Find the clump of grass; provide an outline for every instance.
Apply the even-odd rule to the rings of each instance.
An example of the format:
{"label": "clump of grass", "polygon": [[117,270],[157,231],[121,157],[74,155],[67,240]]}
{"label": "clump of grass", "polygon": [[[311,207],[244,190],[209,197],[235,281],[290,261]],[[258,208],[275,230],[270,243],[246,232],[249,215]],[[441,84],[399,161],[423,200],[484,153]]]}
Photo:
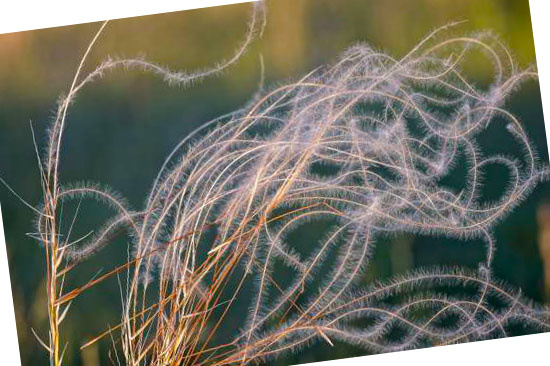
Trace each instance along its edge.
{"label": "clump of grass", "polygon": [[[319,67],[296,81],[260,93],[245,108],[203,125],[179,143],[162,166],[141,211],[132,211],[120,197],[98,186],[81,185],[65,188],[58,182],[59,154],[68,108],[79,90],[106,71],[120,66],[137,67],[160,75],[167,83],[185,85],[226,69],[240,58],[262,26],[260,7],[255,10],[246,39],[233,58],[212,69],[194,74],[175,72],[144,60],[108,60],[82,79],[79,72],[96,38],[90,44],[67,95],[62,99],[49,136],[50,142],[42,167],[44,205],[39,210],[38,227],[46,254],[50,340],[44,343],[55,366],[61,365],[60,326],[72,300],[87,289],[124,270],[127,274],[121,323],[83,346],[117,330],[124,365],[240,365],[270,360],[286,352],[296,351],[317,340],[332,346],[336,340],[381,352],[506,336],[509,326],[519,322],[546,331],[550,325],[550,309],[535,305],[492,276],[492,265],[496,244],[491,231],[540,182],[549,176],[548,167],[541,163],[520,121],[504,107],[506,100],[523,81],[538,77],[533,69],[520,70],[507,50],[493,35],[482,33],[459,37],[445,36],[448,26],[434,31],[400,60],[361,43],[347,50],[333,66]],[[391,280],[366,286],[360,282],[380,238],[405,233],[445,236],[464,240],[479,239],[484,243],[486,255],[478,270],[439,267],[414,271]],[[75,243],[60,241],[58,215],[61,201],[90,196],[114,207],[118,213],[94,238]],[[132,256],[126,264],[74,290],[63,292],[64,276],[108,244],[113,233],[124,227],[132,239]],[[477,140],[478,135],[497,122],[525,153],[519,157],[487,155]],[[462,69],[470,53],[481,51],[494,67],[494,78],[489,89],[476,88]],[[488,203],[482,195],[484,168],[497,163],[509,171],[507,188],[497,200]],[[288,237],[311,221],[335,223],[321,240],[294,248]],[[467,166],[464,184],[459,190],[443,184],[461,158]],[[237,318],[242,326],[238,332],[224,332]]]}
{"label": "clump of grass", "polygon": [[[143,213],[131,212],[124,199],[110,190],[99,185],[80,184],[75,186],[62,186],[59,181],[59,156],[69,108],[76,96],[85,86],[103,76],[106,72],[118,68],[137,68],[161,75],[168,84],[175,85],[188,86],[203,79],[217,75],[237,62],[244,54],[257,35],[263,28],[263,4],[255,4],[254,9],[245,39],[230,59],[221,62],[210,68],[192,73],[171,70],[160,65],[141,59],[118,59],[108,58],[89,74],[81,76],[86,59],[108,22],[104,23],[90,43],[80,62],[67,95],[60,98],[56,114],[48,134],[48,145],[43,158],[37,150],[43,194],[43,205],[34,210],[38,212],[37,223],[38,238],[45,248],[47,297],[48,301],[49,329],[49,338],[46,342],[34,333],[40,343],[49,352],[51,365],[58,366],[62,364],[64,352],[61,343],[61,325],[70,307],[72,300],[84,291],[111,276],[131,266],[132,262],[91,281],[85,285],[65,293],[64,284],[66,275],[75,269],[77,265],[88,258],[109,243],[114,231],[126,227],[136,233],[140,230],[138,220],[144,217]],[[91,239],[81,238],[70,242],[73,225],[78,215],[78,210],[65,236],[60,233],[61,223],[61,214],[63,203],[72,200],[80,200],[84,198],[95,199],[112,207],[119,213],[110,221]],[[86,241],[81,246],[77,245],[82,241]]]}

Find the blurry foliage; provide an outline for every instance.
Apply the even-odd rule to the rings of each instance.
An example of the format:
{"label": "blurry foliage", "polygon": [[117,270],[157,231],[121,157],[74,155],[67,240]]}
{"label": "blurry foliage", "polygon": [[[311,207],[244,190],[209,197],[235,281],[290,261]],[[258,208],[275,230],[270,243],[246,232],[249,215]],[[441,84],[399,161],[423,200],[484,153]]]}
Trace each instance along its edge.
{"label": "blurry foliage", "polygon": [[[223,75],[186,90],[167,87],[153,77],[136,72],[115,72],[83,93],[74,107],[66,137],[63,179],[68,180],[89,179],[106,182],[126,195],[134,206],[139,206],[161,162],[174,144],[200,123],[241,107],[257,89],[260,78],[259,53],[264,56],[267,85],[296,76],[321,64],[333,61],[339,53],[354,43],[364,41],[396,56],[402,55],[431,30],[452,21],[467,20],[460,30],[492,30],[512,49],[521,66],[536,62],[527,0],[274,0],[268,2],[268,25],[263,38],[239,64]],[[44,141],[44,131],[53,113],[52,109],[59,94],[66,91],[82,53],[99,24],[95,23],[0,35],[0,174],[33,204],[39,200],[38,172],[28,121],[33,121],[40,142]],[[111,23],[92,54],[88,65],[96,65],[108,54],[130,56],[143,55],[168,66],[187,69],[202,68],[230,55],[245,32],[249,6],[244,4],[118,20]],[[45,292],[42,281],[43,257],[35,241],[21,235],[31,230],[32,214],[1,188],[0,192],[23,365],[45,365],[47,359],[30,332],[31,323],[40,335],[48,318],[42,307]],[[550,198],[550,186],[542,186],[499,227],[496,275],[526,290],[528,296],[540,301],[543,295],[542,266],[537,246],[536,210],[540,203]],[[401,270],[440,261],[445,251],[445,262],[460,264],[475,262],[476,247],[463,242],[448,255],[451,244],[432,245],[437,238],[399,238],[391,247],[380,245],[375,257],[377,275],[389,276],[397,266]],[[78,320],[68,332],[84,338],[104,330],[102,324],[116,324],[119,308],[110,304],[119,296],[118,284],[115,279],[78,300],[70,316]],[[521,91],[510,108],[521,117],[538,146],[546,145],[538,85],[530,85]],[[280,365],[359,355],[359,350],[337,344],[334,348],[319,346],[278,361]],[[102,263],[93,262],[74,281],[86,282],[100,267],[110,268],[124,258],[127,244],[122,240],[104,252]],[[98,358],[93,349],[82,358],[73,346],[67,357],[72,365],[96,366]],[[389,259],[396,248],[404,248],[411,252],[401,260]],[[482,80],[487,70],[473,68],[471,73]],[[500,144],[494,136],[487,136],[487,143]],[[548,160],[545,148],[541,148],[542,158]],[[105,350],[110,346],[108,341],[100,346]]]}

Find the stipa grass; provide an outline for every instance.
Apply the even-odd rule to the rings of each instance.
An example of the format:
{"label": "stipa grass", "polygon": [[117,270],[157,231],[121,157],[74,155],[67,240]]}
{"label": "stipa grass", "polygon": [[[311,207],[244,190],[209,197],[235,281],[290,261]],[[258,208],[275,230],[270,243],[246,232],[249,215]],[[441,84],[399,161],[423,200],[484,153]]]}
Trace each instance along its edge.
{"label": "stipa grass", "polygon": [[[121,324],[87,343],[116,332],[120,342],[121,362],[127,365],[240,365],[269,360],[321,340],[331,347],[336,340],[381,352],[506,336],[508,327],[518,322],[545,331],[550,325],[550,310],[536,305],[492,276],[495,242],[492,229],[548,175],[520,121],[504,107],[507,99],[523,81],[537,77],[534,69],[519,70],[507,49],[493,35],[482,33],[458,37],[445,36],[447,27],[434,31],[400,60],[359,43],[341,55],[335,64],[317,68],[300,79],[260,93],[245,108],[206,124],[181,141],[163,164],[141,211],[131,210],[119,196],[97,185],[80,185],[64,188],[58,180],[60,145],[69,107],[78,92],[109,69],[134,66],[159,75],[169,84],[187,84],[218,73],[237,62],[263,27],[263,9],[255,4],[248,33],[234,57],[209,70],[193,74],[175,72],[141,59],[107,60],[87,76],[80,76],[84,60],[100,34],[90,43],[67,96],[62,99],[49,135],[49,147],[40,164],[45,204],[39,208],[38,229],[46,254],[50,340],[41,342],[50,353],[52,366],[62,365],[61,324],[74,298],[112,275],[127,272]],[[463,240],[476,239],[483,241],[487,253],[478,271],[456,268],[423,269],[367,288],[358,281],[368,267],[379,238],[403,233],[445,236]],[[106,203],[118,213],[92,238],[70,241],[70,232],[60,237],[59,207],[63,201],[86,196]],[[92,255],[99,255],[114,233],[124,227],[132,239],[132,256],[126,264],[74,290],[64,291],[64,277]],[[524,154],[516,157],[486,154],[476,137],[494,123],[500,123]],[[471,52],[482,52],[495,69],[491,86],[485,90],[469,82],[463,67]],[[507,189],[496,201],[488,203],[482,196],[484,167],[499,164],[509,171]],[[312,221],[334,223],[320,239],[306,248],[295,248],[287,237]],[[466,164],[464,186],[457,190],[442,183],[460,159]],[[234,316],[243,321],[240,331],[229,335],[222,330]],[[469,291],[445,291],[456,286]],[[277,271],[285,271],[284,281]]]}

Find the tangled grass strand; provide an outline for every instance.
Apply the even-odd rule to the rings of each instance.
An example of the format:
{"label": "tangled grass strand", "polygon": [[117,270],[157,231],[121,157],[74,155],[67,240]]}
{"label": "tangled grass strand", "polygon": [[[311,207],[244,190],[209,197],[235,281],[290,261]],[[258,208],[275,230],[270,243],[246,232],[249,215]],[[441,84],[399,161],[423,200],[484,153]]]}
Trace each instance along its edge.
{"label": "tangled grass strand", "polygon": [[[548,168],[541,164],[519,120],[504,108],[505,101],[521,82],[537,75],[531,70],[519,71],[505,47],[488,33],[435,41],[436,31],[400,61],[361,44],[351,48],[332,66],[315,70],[296,83],[285,84],[263,94],[239,112],[216,122],[195,144],[180,145],[180,153],[172,155],[147,201],[146,214],[135,247],[137,259],[155,253],[137,266],[128,303],[126,347],[150,364],[228,365],[268,359],[318,340],[333,344],[332,339],[360,345],[377,353],[506,335],[506,327],[513,322],[526,322],[538,329],[548,329],[548,308],[537,308],[492,278],[491,269],[495,244],[491,231],[539,182],[548,178]],[[358,280],[370,262],[378,237],[400,233],[437,235],[485,241],[487,254],[477,273],[469,273],[464,269],[435,269],[410,275],[375,289],[376,295],[361,294]],[[485,156],[475,137],[500,118],[507,121],[507,130],[524,153],[522,157]],[[495,67],[495,79],[487,91],[470,84],[460,67],[475,47],[485,53]],[[305,248],[292,248],[287,237],[307,222],[329,220],[335,223],[335,229],[311,247],[308,255],[299,254]],[[481,196],[483,167],[497,163],[509,169],[509,186],[497,202],[487,203]],[[229,342],[216,344],[216,332],[232,313],[232,306],[248,293],[252,295],[242,331]],[[461,155],[466,157],[468,171],[463,188],[458,193],[440,183],[450,173]],[[434,285],[447,282],[478,289],[476,298],[454,298],[434,290]],[[149,280],[161,286],[158,308],[149,312],[144,304]],[[282,288],[275,268],[292,273],[292,280]],[[403,292],[402,304],[389,306],[384,301],[398,292]],[[393,341],[388,335],[396,327],[404,328],[405,336]],[[353,325],[358,318],[370,318],[372,325],[364,329]],[[455,325],[446,328],[437,324],[441,319],[456,316]],[[503,302],[498,309],[490,306],[495,296]],[[131,314],[147,312],[137,323]]]}
{"label": "tangled grass strand", "polygon": [[[119,328],[122,353],[127,365],[242,365],[270,360],[318,341],[333,345],[335,341],[353,344],[377,353],[505,336],[512,324],[522,323],[539,330],[549,330],[550,309],[532,303],[519,292],[495,279],[491,271],[496,243],[493,237],[494,227],[542,181],[549,178],[549,167],[538,160],[536,150],[520,121],[506,109],[505,102],[525,80],[537,78],[534,69],[521,70],[501,42],[489,32],[457,37],[444,36],[450,26],[435,30],[400,60],[361,43],[345,51],[333,65],[317,68],[300,79],[262,92],[243,108],[206,124],[178,143],[161,168],[141,211],[133,211],[120,196],[97,185],[61,186],[58,182],[59,154],[67,112],[78,91],[115,67],[135,67],[161,76],[168,84],[186,85],[218,73],[237,62],[263,28],[261,8],[256,5],[245,41],[233,57],[208,70],[190,74],[170,70],[142,59],[107,60],[85,77],[79,78],[85,56],[67,96],[59,103],[43,168],[44,203],[36,225],[46,249],[49,272],[50,353],[55,366],[62,365],[58,328],[70,303],[84,288],[64,293],[62,283],[66,273],[110,243],[113,233],[125,227],[130,233],[132,253],[126,266],[127,279]],[[414,271],[368,287],[361,283],[380,238],[399,234],[434,235],[483,242],[486,255],[477,270],[439,267]],[[60,202],[86,197],[107,203],[116,213],[94,237],[60,244],[58,214]],[[477,137],[492,124],[500,124],[524,155],[516,156],[486,154]],[[508,170],[508,186],[497,200],[490,202],[482,196],[484,168],[497,163]],[[464,68],[472,52],[482,52],[495,70],[490,88],[480,88],[470,81]],[[294,243],[290,236],[314,223],[327,224],[323,237],[310,243]],[[445,178],[456,174],[457,164],[467,165],[462,188],[446,186]],[[223,331],[236,323],[242,325],[238,332]]]}

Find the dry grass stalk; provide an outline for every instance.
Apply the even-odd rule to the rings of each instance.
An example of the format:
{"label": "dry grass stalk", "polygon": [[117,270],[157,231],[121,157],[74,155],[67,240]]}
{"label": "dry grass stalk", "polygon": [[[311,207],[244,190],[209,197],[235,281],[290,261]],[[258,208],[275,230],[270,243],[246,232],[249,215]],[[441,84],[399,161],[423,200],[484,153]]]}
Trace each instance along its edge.
{"label": "dry grass stalk", "polygon": [[[118,331],[124,365],[242,365],[269,360],[285,352],[298,350],[316,340],[332,345],[337,341],[355,344],[371,351],[382,352],[505,336],[508,325],[518,321],[546,331],[550,324],[549,309],[532,305],[517,292],[494,279],[491,270],[495,245],[491,230],[548,174],[519,120],[503,107],[508,97],[524,80],[537,78],[534,69],[520,70],[505,47],[494,36],[484,33],[461,37],[442,37],[448,27],[434,31],[400,60],[361,44],[347,50],[334,65],[316,69],[299,80],[264,92],[241,110],[206,124],[181,141],[167,158],[141,211],[134,213],[120,197],[99,186],[62,187],[58,182],[59,154],[68,109],[76,94],[86,85],[114,67],[137,67],[161,75],[169,84],[186,84],[220,72],[238,60],[262,27],[260,7],[255,10],[246,40],[233,58],[212,69],[195,74],[175,72],[140,59],[108,60],[82,79],[81,67],[96,38],[87,50],[67,96],[62,99],[50,135],[50,145],[43,165],[44,204],[38,220],[41,241],[45,244],[51,337],[47,347],[54,366],[62,365],[60,325],[72,300],[85,290],[120,272],[127,272],[121,323],[85,345]],[[365,288],[359,283],[379,237],[401,233],[420,233],[466,239],[478,238],[486,244],[486,258],[476,271],[457,268],[429,268]],[[59,203],[88,195],[112,206],[119,212],[95,237],[75,244],[59,241]],[[126,264],[75,290],[63,292],[63,280],[79,263],[98,253],[122,227],[132,237],[133,255]],[[509,136],[524,152],[523,157],[485,156],[475,137],[496,121],[506,121]],[[474,87],[461,68],[471,51],[482,51],[494,66],[494,79],[489,91]],[[509,169],[509,187],[498,201],[489,203],[480,198],[483,168],[498,163]],[[334,227],[321,241],[293,248],[287,238],[304,224],[324,220],[334,223]],[[463,156],[468,168],[464,187],[456,191],[440,183]],[[474,289],[476,295],[450,295],[441,290],[442,286]],[[238,333],[224,334],[223,328],[232,326],[236,318],[242,326]],[[403,333],[397,338],[389,334],[398,327]],[[451,326],[442,321],[453,318]]]}

